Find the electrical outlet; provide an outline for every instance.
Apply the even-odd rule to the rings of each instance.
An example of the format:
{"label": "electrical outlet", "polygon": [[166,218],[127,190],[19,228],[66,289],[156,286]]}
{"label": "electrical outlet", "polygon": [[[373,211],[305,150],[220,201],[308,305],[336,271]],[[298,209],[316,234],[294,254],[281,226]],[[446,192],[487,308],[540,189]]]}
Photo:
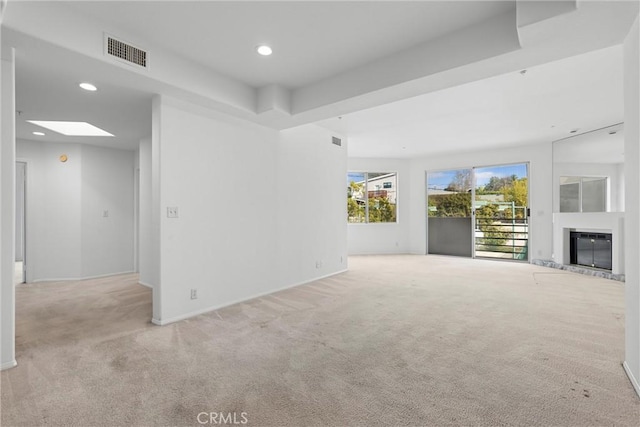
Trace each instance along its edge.
{"label": "electrical outlet", "polygon": [[198,298],[197,293],[197,289],[191,289],[191,299],[194,300],[192,299],[196,299]]}
{"label": "electrical outlet", "polygon": [[167,218],[178,218],[178,207],[167,207]]}

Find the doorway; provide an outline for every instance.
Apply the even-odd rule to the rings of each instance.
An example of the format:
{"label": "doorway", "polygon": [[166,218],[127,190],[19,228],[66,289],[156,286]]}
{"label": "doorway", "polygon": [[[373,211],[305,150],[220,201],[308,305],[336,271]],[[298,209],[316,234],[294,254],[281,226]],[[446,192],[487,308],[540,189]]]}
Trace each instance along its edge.
{"label": "doorway", "polygon": [[26,180],[27,166],[26,162],[17,161],[16,164],[16,177],[15,182],[16,188],[15,223],[15,253],[14,276],[14,284],[17,284],[26,282]]}
{"label": "doorway", "polygon": [[475,181],[474,190],[474,252],[476,257],[528,261],[529,214],[528,209],[528,163],[473,168]]}
{"label": "doorway", "polygon": [[427,253],[469,257],[528,261],[529,213],[528,163],[466,168],[427,172]]}

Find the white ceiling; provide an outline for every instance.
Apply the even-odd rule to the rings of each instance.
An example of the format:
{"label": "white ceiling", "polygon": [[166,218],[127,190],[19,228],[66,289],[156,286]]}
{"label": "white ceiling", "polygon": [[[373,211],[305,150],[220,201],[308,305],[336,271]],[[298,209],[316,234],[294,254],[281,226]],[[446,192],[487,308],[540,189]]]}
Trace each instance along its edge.
{"label": "white ceiling", "polygon": [[[515,1],[323,2],[106,1],[52,2],[10,1],[3,24],[3,54],[9,46],[16,47],[17,86],[18,138],[79,142],[134,150],[139,140],[151,133],[151,97],[156,93],[174,96],[279,129],[314,121],[349,137],[349,156],[405,158],[461,150],[470,150],[554,140],[567,136],[570,129],[590,130],[622,121],[622,54],[619,44],[638,7],[630,2],[580,2],[577,11],[553,12],[548,19],[521,27],[517,23]],[[142,72],[104,58],[102,48],[103,31],[150,50],[150,69]],[[57,120],[87,121],[114,134],[116,138],[82,138],[49,134],[41,139],[31,135],[35,127],[24,120]],[[258,87],[275,84],[285,88],[271,99],[263,99]],[[264,41],[274,47],[273,57],[258,57],[253,48]],[[537,3],[520,2],[518,12],[539,18]],[[100,87],[97,93],[82,92],[76,84],[88,80]],[[291,105],[277,103],[289,98]],[[266,112],[257,107],[264,101]],[[525,76],[517,72],[527,67]]]}
{"label": "white ceiling", "polygon": [[554,162],[559,163],[600,163],[615,164],[624,163],[624,124],[614,125],[580,134],[576,134],[553,142],[553,154]]}
{"label": "white ceiling", "polygon": [[[112,148],[132,150],[137,149],[140,139],[151,135],[151,93],[138,90],[120,84],[116,75],[93,60],[47,44],[34,43],[16,50],[16,109],[20,112],[16,119],[16,135],[18,139],[59,142],[83,143]],[[111,133],[115,137],[91,137],[67,136],[48,130],[27,122],[27,120],[64,121],[85,121]],[[88,81],[99,87],[97,92],[88,92],[78,87],[79,83]],[[44,137],[33,135],[32,131],[41,131],[45,133]]]}
{"label": "white ceiling", "polygon": [[552,141],[569,136],[571,130],[578,129],[580,133],[618,123],[623,121],[622,47],[616,46],[526,69],[526,74],[514,72],[423,95],[319,122],[322,126],[349,135],[349,157],[390,157],[407,158],[438,153],[465,151]]}
{"label": "white ceiling", "polygon": [[[186,58],[254,87],[276,84],[292,89],[318,81],[458,30],[515,8],[515,1],[493,1],[489,2],[469,1],[439,2],[410,1],[406,2],[388,1],[312,2],[289,2],[204,1],[188,2],[164,1],[120,2],[98,1],[80,1],[67,4],[84,14],[106,22],[115,23],[138,41],[163,47]],[[260,44],[269,44],[275,53],[267,58],[256,55],[254,48]]]}

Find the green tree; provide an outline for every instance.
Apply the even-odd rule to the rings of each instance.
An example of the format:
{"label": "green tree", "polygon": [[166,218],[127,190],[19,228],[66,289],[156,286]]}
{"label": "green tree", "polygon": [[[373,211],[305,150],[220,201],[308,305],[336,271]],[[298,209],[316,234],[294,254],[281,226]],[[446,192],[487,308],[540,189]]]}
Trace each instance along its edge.
{"label": "green tree", "polygon": [[395,222],[396,218],[396,208],[395,204],[390,203],[386,197],[375,197],[370,199],[369,200],[369,222]]}
{"label": "green tree", "polygon": [[472,186],[472,182],[470,170],[458,170],[449,185],[444,189],[448,191],[465,192],[471,190]]}
{"label": "green tree", "polygon": [[348,211],[348,222],[364,222],[365,211],[364,207],[357,203],[356,199],[349,198],[347,203]]}
{"label": "green tree", "polygon": [[471,194],[467,192],[461,193],[441,194],[433,195],[429,195],[428,200],[429,210],[428,215],[432,217],[471,217]]}
{"label": "green tree", "polygon": [[499,209],[498,204],[487,204],[476,209],[476,220],[478,229],[482,231],[483,237],[478,239],[478,243],[490,250],[505,244],[506,240],[505,235],[498,222],[503,213]]}
{"label": "green tree", "polygon": [[[483,232],[483,237],[478,239],[478,243],[483,246],[485,250],[501,251],[501,247],[509,240],[517,237],[517,233],[514,233],[509,227],[513,220],[523,219],[526,214],[526,209],[528,198],[528,187],[527,178],[518,178],[515,174],[510,177],[501,178],[500,186],[502,185],[500,192],[503,196],[504,201],[512,203],[512,207],[490,203],[477,209],[476,214],[477,228]],[[520,207],[520,209],[511,209],[514,207]],[[506,224],[503,220],[508,220]]]}
{"label": "green tree", "polygon": [[486,193],[498,193],[502,192],[506,188],[511,186],[519,179],[515,174],[508,177],[500,177],[494,176],[490,177],[489,182],[481,189]]}
{"label": "green tree", "polygon": [[358,203],[356,198],[358,194],[361,194],[363,188],[363,184],[359,184],[351,180],[347,189],[347,200],[348,222],[364,222],[365,218],[365,207]]}
{"label": "green tree", "polygon": [[513,202],[515,206],[523,207],[527,206],[528,200],[528,185],[527,178],[522,178],[514,180],[509,186],[502,188],[502,193],[504,196],[504,200],[508,202]]}
{"label": "green tree", "polygon": [[496,176],[491,176],[489,181],[484,187],[484,191],[487,192],[491,192],[498,191],[502,188],[502,183],[500,178]]}

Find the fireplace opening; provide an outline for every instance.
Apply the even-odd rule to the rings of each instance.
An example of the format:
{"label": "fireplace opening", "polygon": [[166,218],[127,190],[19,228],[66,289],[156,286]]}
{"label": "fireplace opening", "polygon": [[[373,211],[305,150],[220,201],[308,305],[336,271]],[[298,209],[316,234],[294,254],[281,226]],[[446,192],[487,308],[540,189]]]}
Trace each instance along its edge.
{"label": "fireplace opening", "polygon": [[608,233],[592,233],[588,232],[572,231],[570,234],[570,263],[576,265],[584,266],[612,271],[612,234]]}

